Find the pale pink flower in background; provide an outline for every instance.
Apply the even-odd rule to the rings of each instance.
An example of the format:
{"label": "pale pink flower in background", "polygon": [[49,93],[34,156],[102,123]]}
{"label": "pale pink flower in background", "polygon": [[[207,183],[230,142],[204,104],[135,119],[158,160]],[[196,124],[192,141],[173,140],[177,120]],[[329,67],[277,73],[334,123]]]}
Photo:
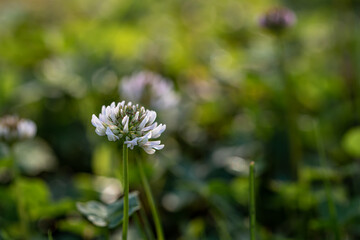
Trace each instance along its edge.
{"label": "pale pink flower in background", "polygon": [[122,98],[129,101],[138,102],[142,104],[147,104],[150,108],[158,110],[162,110],[171,108],[177,105],[179,101],[179,98],[174,89],[173,83],[169,80],[165,78],[158,74],[148,71],[141,71],[135,73],[130,76],[123,77],[119,85],[119,91]]}

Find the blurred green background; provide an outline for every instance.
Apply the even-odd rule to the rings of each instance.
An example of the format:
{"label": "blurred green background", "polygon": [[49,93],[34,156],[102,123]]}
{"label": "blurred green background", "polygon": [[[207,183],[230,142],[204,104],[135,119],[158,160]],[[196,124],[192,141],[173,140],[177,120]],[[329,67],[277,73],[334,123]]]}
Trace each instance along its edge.
{"label": "blurred green background", "polygon": [[[47,233],[50,229],[55,239],[101,239],[102,230],[92,225],[77,212],[75,201],[100,200],[108,203],[121,194],[120,167],[121,152],[116,144],[96,135],[90,121],[92,114],[99,114],[102,105],[123,100],[123,96],[119,95],[119,85],[122,78],[140,70],[149,70],[160,74],[173,82],[179,102],[175,113],[160,112],[157,121],[169,125],[161,139],[166,148],[147,158],[147,170],[163,222],[166,239],[249,239],[248,194],[248,165],[251,160],[256,162],[258,239],[335,239],[334,228],[338,228],[342,239],[360,239],[360,124],[360,83],[360,35],[359,28],[360,2],[356,0],[252,1],[228,0],[171,0],[167,1],[89,0],[57,1],[37,0],[2,0],[0,4],[0,115],[15,114],[32,120],[39,126],[36,139],[18,144],[16,151],[25,178],[23,195],[29,209],[33,239],[47,239]],[[19,225],[9,171],[8,150],[5,145],[0,144],[0,239],[16,239]],[[258,26],[259,18],[269,9],[276,6],[285,6],[293,10],[298,21],[279,38]],[[130,190],[139,190],[142,199],[143,190],[132,160],[136,151],[130,153]],[[328,210],[329,196],[326,192],[327,182],[336,208],[336,220],[332,218]],[[321,162],[315,134],[317,128],[319,133],[320,145],[324,145],[326,159]],[[133,239],[139,239],[136,227],[131,223]],[[143,208],[150,215],[146,203]]]}

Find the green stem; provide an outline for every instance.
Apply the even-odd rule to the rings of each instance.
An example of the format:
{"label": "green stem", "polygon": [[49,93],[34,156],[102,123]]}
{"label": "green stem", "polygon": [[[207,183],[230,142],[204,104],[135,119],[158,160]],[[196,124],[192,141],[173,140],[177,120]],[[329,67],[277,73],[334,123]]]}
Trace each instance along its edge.
{"label": "green stem", "polygon": [[22,238],[25,240],[29,239],[28,222],[27,216],[25,208],[22,194],[21,194],[19,182],[20,178],[20,173],[18,168],[16,162],[14,151],[14,147],[12,145],[11,147],[11,154],[13,170],[14,178],[14,186],[16,198],[17,210],[20,221],[20,227],[22,235]]}
{"label": "green stem", "polygon": [[51,230],[48,230],[48,240],[53,240],[52,234]]}
{"label": "green stem", "polygon": [[221,215],[217,213],[217,209],[213,211],[211,211],[211,215],[212,215],[216,225],[217,230],[219,233],[219,235],[220,239],[225,240],[231,240],[232,238],[230,233],[227,227],[226,223]]}
{"label": "green stem", "polygon": [[[331,191],[331,185],[325,173],[324,179],[324,183],[328,205],[329,214],[331,219],[332,227],[334,235],[336,240],[340,240],[341,238],[340,233],[340,229],[339,224],[337,220],[337,214],[335,205],[333,197]],[[324,174],[327,170],[326,157],[324,145],[321,135],[318,128],[318,124],[314,121],[315,140],[316,138],[317,147],[319,154],[321,167],[324,169]]]}
{"label": "green stem", "polygon": [[124,218],[123,223],[123,227],[122,240],[127,240],[128,225],[129,219],[128,220],[129,204],[129,196],[128,198],[129,192],[129,188],[128,169],[128,149],[126,145],[124,143],[123,148],[123,179],[124,199],[124,203],[123,214]]}
{"label": "green stem", "polygon": [[142,208],[140,208],[139,213],[143,222],[146,234],[147,234],[147,239],[149,240],[153,240],[154,238],[154,236],[152,230],[151,230],[147,215],[146,214],[145,210],[142,206]]}
{"label": "green stem", "polygon": [[149,239],[146,234],[139,217],[138,214],[134,214],[134,216],[133,216],[138,232],[140,232],[142,236],[142,239]]}
{"label": "green stem", "polygon": [[105,238],[106,240],[110,240],[110,230],[111,229],[107,228],[105,230]]}
{"label": "green stem", "polygon": [[256,238],[255,232],[256,230],[256,217],[255,198],[255,184],[254,167],[254,163],[253,160],[250,164],[249,168],[250,172],[249,175],[250,193],[250,238],[251,240],[255,240]]}
{"label": "green stem", "polygon": [[161,222],[159,216],[153,197],[148,180],[147,179],[142,165],[139,159],[136,159],[137,164],[141,179],[144,186],[145,193],[152,213],[158,240],[164,240],[164,237]]}
{"label": "green stem", "polygon": [[296,124],[296,119],[297,109],[296,105],[294,88],[290,78],[289,77],[286,70],[285,45],[282,36],[278,36],[275,40],[276,40],[277,54],[278,68],[280,77],[284,87],[286,119],[285,119],[287,127],[289,142],[290,157],[291,171],[292,177],[295,181],[298,177],[298,169],[301,159],[301,144],[299,140],[298,131]]}

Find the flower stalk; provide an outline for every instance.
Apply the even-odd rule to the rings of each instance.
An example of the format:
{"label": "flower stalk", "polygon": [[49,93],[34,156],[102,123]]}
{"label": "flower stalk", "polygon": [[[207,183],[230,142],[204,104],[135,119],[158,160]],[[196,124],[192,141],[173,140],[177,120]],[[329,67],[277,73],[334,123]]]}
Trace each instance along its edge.
{"label": "flower stalk", "polygon": [[249,182],[250,190],[249,188],[250,206],[250,238],[251,240],[255,240],[256,238],[255,231],[256,233],[256,211],[255,202],[256,204],[255,197],[255,184],[254,163],[253,160],[250,164],[249,169]]}
{"label": "flower stalk", "polygon": [[294,87],[291,80],[286,72],[285,46],[282,36],[277,36],[276,41],[277,53],[279,72],[280,78],[283,83],[286,100],[285,106],[286,116],[285,120],[287,125],[287,129],[289,141],[291,174],[294,180],[298,178],[298,170],[301,159],[301,142],[300,142],[298,129],[296,125],[297,103],[295,99]]}
{"label": "flower stalk", "polygon": [[164,240],[164,237],[163,230],[158,212],[151,190],[150,186],[141,162],[140,160],[136,158],[137,166],[137,167],[139,171],[140,177],[143,184],[146,196],[151,210],[155,226],[157,237],[158,240]]}
{"label": "flower stalk", "polygon": [[18,216],[20,220],[20,226],[22,237],[22,239],[26,240],[29,239],[28,216],[27,218],[27,216],[23,197],[21,193],[20,184],[19,186],[20,175],[19,170],[17,166],[14,151],[14,146],[11,146],[11,156],[13,169],[14,183],[14,189],[15,193],[16,201]]}
{"label": "flower stalk", "polygon": [[109,228],[105,228],[104,233],[104,239],[109,240],[110,240],[110,229]]}
{"label": "flower stalk", "polygon": [[141,208],[139,212],[139,214],[143,222],[144,227],[144,231],[145,231],[147,237],[146,239],[150,240],[154,240],[154,236],[150,228],[150,225],[145,211],[144,208]]}
{"label": "flower stalk", "polygon": [[328,206],[329,216],[330,214],[330,219],[334,235],[336,240],[340,240],[341,238],[340,229],[339,224],[337,218],[337,213],[336,208],[331,190],[331,184],[329,180],[327,179],[326,175],[327,167],[325,150],[324,145],[318,126],[316,122],[314,122],[315,137],[317,146],[317,148],[319,155],[319,159],[320,165],[322,168],[325,176],[323,180],[325,189]]}
{"label": "flower stalk", "polygon": [[124,199],[124,203],[123,214],[124,218],[123,223],[123,228],[122,239],[125,240],[127,239],[127,235],[129,218],[128,214],[129,208],[129,186],[128,167],[128,149],[126,145],[124,143],[123,148],[123,179]]}

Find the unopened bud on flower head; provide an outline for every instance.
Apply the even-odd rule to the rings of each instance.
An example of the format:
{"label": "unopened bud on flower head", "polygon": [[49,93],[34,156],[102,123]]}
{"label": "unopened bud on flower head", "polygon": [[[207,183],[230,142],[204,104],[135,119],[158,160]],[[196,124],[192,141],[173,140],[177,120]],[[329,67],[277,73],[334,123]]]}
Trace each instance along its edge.
{"label": "unopened bud on flower head", "polygon": [[120,82],[119,89],[121,97],[129,101],[138,102],[142,104],[146,104],[153,109],[160,110],[168,109],[173,107],[177,104],[179,100],[177,95],[174,91],[173,83],[170,81],[155,73],[148,71],[142,71],[134,74],[133,75],[124,77]]}
{"label": "unopened bud on flower head", "polygon": [[259,22],[260,26],[267,29],[276,34],[280,34],[281,33],[286,29],[294,25],[296,21],[296,16],[294,12],[289,9],[282,7],[278,7],[269,10],[261,17]]}
{"label": "unopened bud on flower head", "polygon": [[34,122],[30,120],[26,119],[20,119],[20,118],[16,116],[9,115],[1,118],[0,119],[0,141],[4,141],[10,143],[23,140],[32,138],[35,136],[37,128]]}
{"label": "unopened bud on flower head", "polygon": [[111,105],[102,107],[102,111],[98,117],[93,113],[91,122],[95,128],[96,133],[101,136],[105,136],[106,135],[109,141],[120,141],[128,146],[128,148],[133,149],[135,145],[142,148],[149,154],[153,154],[157,150],[161,150],[164,146],[158,141],[151,141],[151,140],[159,137],[166,128],[166,125],[155,123],[156,115],[155,111],[148,110],[141,106],[133,104],[130,102],[126,104],[124,100],[116,105],[114,101]]}

